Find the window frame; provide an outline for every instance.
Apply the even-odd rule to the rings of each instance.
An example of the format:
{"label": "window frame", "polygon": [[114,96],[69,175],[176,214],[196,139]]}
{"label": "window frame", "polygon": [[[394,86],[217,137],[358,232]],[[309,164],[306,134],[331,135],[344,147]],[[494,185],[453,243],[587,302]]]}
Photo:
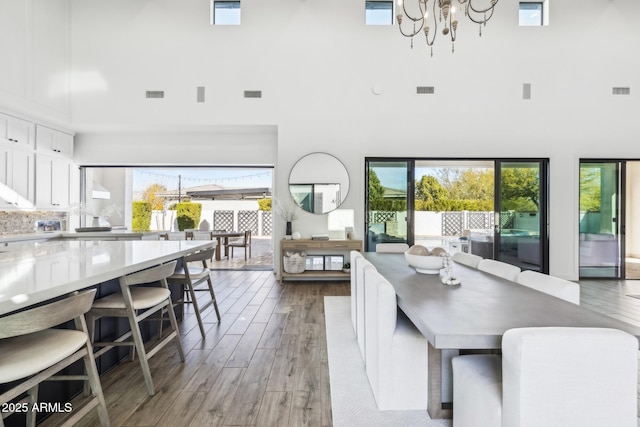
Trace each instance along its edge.
{"label": "window frame", "polygon": [[[394,23],[394,9],[395,5],[393,0],[365,0],[365,25],[370,26],[392,26]],[[388,6],[384,8],[380,8],[377,10],[382,10],[389,11],[389,19],[386,23],[381,20],[371,21],[368,19],[370,18],[369,11],[377,9],[373,8],[369,9],[369,5],[378,4]]]}
{"label": "window frame", "polygon": [[[240,0],[210,0],[210,21],[211,25],[218,26],[232,26],[241,25],[241,12],[242,8]],[[220,21],[216,19],[216,11],[223,10],[225,9],[238,9],[237,22],[225,21]],[[231,5],[232,4],[237,4],[237,8],[235,7],[225,8],[221,8],[215,7],[219,4],[224,4],[222,3]],[[227,16],[226,19],[230,19],[230,16]]]}

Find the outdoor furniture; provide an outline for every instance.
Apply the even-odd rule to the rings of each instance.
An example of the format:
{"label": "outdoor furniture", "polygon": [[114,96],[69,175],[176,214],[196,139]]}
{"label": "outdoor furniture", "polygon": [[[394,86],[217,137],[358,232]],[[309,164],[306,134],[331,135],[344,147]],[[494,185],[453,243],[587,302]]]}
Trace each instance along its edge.
{"label": "outdoor furniture", "polygon": [[231,241],[226,246],[231,248],[231,258],[233,258],[234,252],[234,248],[243,248],[245,253],[244,254],[245,262],[247,259],[247,252],[250,259],[251,257],[251,230],[245,230],[242,238],[237,240]]}
{"label": "outdoor furniture", "polygon": [[[170,293],[166,279],[174,273],[177,261],[171,262],[120,277],[120,292],[115,293],[96,300],[87,315],[90,336],[94,346],[102,348],[94,354],[97,358],[115,346],[132,346],[132,357],[137,351],[149,396],[155,395],[155,390],[148,362],[149,358],[156,354],[160,349],[172,341],[176,344],[180,358],[184,362],[184,355]],[[142,338],[139,323],[155,313],[162,315],[165,311],[168,315],[172,330],[167,336],[161,338],[157,344],[151,349],[147,350]],[[130,331],[111,342],[94,342],[95,321],[102,317],[126,317],[129,321]],[[161,287],[144,287],[138,285],[155,283],[160,282]],[[133,337],[133,341],[125,341],[128,337]]]}
{"label": "outdoor furniture", "polygon": [[215,253],[215,260],[219,261],[222,257],[221,248],[224,247],[224,256],[228,258],[228,246],[230,237],[238,237],[243,236],[243,233],[234,231],[229,232],[222,230],[215,230],[211,232],[211,238],[217,240],[217,243]]}
{"label": "outdoor furniture", "polygon": [[[37,411],[32,410],[38,401],[38,388],[40,383],[46,380],[82,380],[87,382],[93,397],[81,407],[75,407],[72,416],[65,420],[66,425],[74,425],[93,408],[97,407],[101,426],[110,426],[107,409],[93,355],[93,350],[88,338],[87,326],[83,315],[88,311],[97,291],[91,290],[75,294],[60,300],[0,318],[0,384],[14,383],[9,389],[0,395],[0,405],[3,409],[0,418],[0,425],[4,425],[3,420],[14,413],[23,411],[6,411],[7,407],[26,408],[27,426],[35,427]],[[60,375],[53,376],[82,358],[86,375]],[[64,323],[74,319],[76,329],[54,329],[53,327]],[[25,398],[15,405],[5,405],[24,394],[28,393]]]}
{"label": "outdoor furniture", "polygon": [[527,270],[528,271],[523,271],[517,276],[516,281],[520,284],[556,297],[572,303],[578,305],[580,304],[580,288],[579,284],[538,272]]}
{"label": "outdoor furniture", "polygon": [[[183,287],[181,300],[173,305],[183,304],[189,302],[193,304],[194,310],[198,323],[202,338],[205,339],[205,332],[201,315],[201,312],[213,304],[215,309],[218,322],[220,322],[221,318],[216,299],[210,274],[211,273],[207,265],[207,261],[213,257],[214,251],[214,247],[202,249],[182,257],[182,266],[176,269],[171,276],[167,278],[169,284],[178,284]],[[197,291],[208,291],[211,299],[200,308],[195,292]],[[207,288],[197,288],[197,286],[206,282]],[[189,301],[185,300],[185,293],[189,295]],[[201,263],[202,266],[193,265],[190,263]]]}
{"label": "outdoor furniture", "polygon": [[581,328],[547,327],[543,328],[519,328],[505,331],[502,342],[502,358],[496,355],[465,355],[453,359],[454,382],[454,427],[476,427],[481,419],[482,425],[488,427],[563,427],[567,426],[596,427],[602,426],[637,427],[637,399],[638,339],[623,331],[604,328]]}

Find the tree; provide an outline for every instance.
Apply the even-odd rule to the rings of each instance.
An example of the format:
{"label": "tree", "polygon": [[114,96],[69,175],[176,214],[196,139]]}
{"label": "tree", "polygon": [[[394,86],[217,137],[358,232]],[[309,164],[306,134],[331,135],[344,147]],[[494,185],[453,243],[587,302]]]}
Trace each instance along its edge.
{"label": "tree", "polygon": [[531,212],[538,211],[539,203],[540,183],[538,169],[534,168],[512,167],[510,168],[503,168],[501,174],[501,189],[502,211],[511,210],[523,212]]}
{"label": "tree", "polygon": [[384,205],[384,196],[385,190],[380,181],[375,171],[369,169],[368,175],[369,198],[369,209],[374,210],[385,210],[380,208]]}
{"label": "tree", "polygon": [[580,211],[587,212],[599,212],[601,208],[601,169],[597,167],[580,166]]}
{"label": "tree", "polygon": [[150,203],[153,210],[164,210],[165,199],[163,196],[159,196],[158,193],[166,192],[167,190],[165,186],[157,183],[154,183],[147,187],[144,191],[142,196],[142,200]]}
{"label": "tree", "polygon": [[[415,190],[416,210],[425,210],[432,211],[447,210],[449,197],[448,192],[435,177],[423,175],[420,180],[416,181]],[[418,204],[417,201],[421,201],[423,203]]]}
{"label": "tree", "polygon": [[258,200],[259,210],[266,211],[272,211],[272,198],[263,198]]}

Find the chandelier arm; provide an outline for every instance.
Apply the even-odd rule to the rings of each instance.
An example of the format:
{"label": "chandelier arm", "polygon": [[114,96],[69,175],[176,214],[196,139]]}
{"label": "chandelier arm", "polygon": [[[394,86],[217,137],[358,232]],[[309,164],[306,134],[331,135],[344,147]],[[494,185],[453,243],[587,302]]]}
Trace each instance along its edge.
{"label": "chandelier arm", "polygon": [[479,14],[483,14],[489,12],[490,10],[493,15],[493,11],[499,0],[492,1],[490,6],[484,9],[475,9],[473,6],[473,2],[472,0],[465,1],[466,4],[467,2],[466,8],[471,10],[475,13]]}
{"label": "chandelier arm", "polygon": [[423,21],[424,14],[425,10],[423,10],[423,2],[426,6],[426,1],[420,0],[418,0],[418,4],[420,12],[420,16],[417,18],[412,17],[407,11],[406,8],[404,0],[402,3],[402,8],[403,12],[406,17],[414,22],[421,21]]}
{"label": "chandelier arm", "polygon": [[415,31],[411,32],[404,32],[401,24],[398,25],[399,30],[402,36],[407,37],[412,37],[418,34],[422,29],[424,25],[424,21],[420,22],[420,25]]}
{"label": "chandelier arm", "polygon": [[479,24],[485,24],[491,19],[493,15],[494,9],[491,9],[489,14],[488,17],[486,17],[480,20],[476,20],[470,13],[468,14],[467,15],[468,19],[474,23]]}

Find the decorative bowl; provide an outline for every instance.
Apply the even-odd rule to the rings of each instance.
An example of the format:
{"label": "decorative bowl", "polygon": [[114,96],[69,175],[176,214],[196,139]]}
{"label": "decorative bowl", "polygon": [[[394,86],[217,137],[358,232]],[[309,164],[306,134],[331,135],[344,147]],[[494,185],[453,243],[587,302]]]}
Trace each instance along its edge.
{"label": "decorative bowl", "polygon": [[439,274],[440,270],[444,267],[443,261],[443,257],[439,256],[431,256],[417,255],[405,252],[405,258],[407,262],[410,266],[414,267],[418,273],[429,274]]}

